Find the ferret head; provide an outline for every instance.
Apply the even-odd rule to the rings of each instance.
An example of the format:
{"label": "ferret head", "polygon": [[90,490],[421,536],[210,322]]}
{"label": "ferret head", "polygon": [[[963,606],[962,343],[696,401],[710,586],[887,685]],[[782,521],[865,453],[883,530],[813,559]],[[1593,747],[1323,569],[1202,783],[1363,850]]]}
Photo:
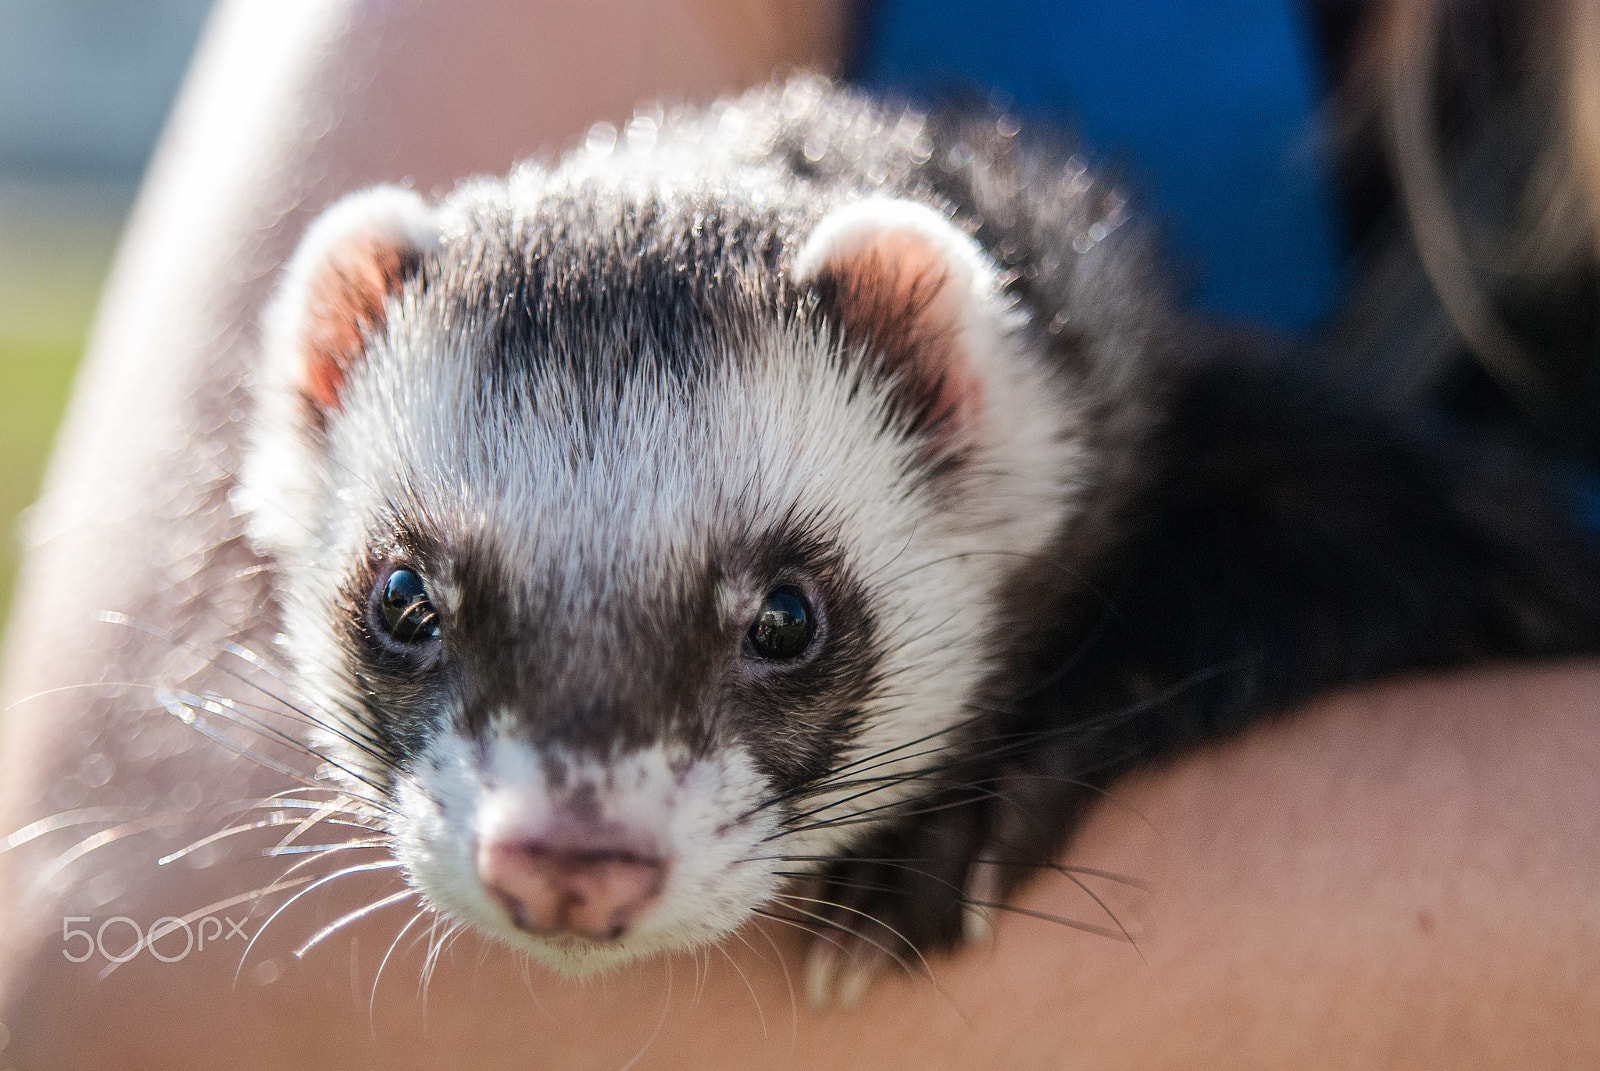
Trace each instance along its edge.
{"label": "ferret head", "polygon": [[360,193],[325,213],[293,260],[268,323],[257,432],[241,484],[256,540],[278,561],[284,637],[306,701],[330,727],[323,744],[366,794],[381,793],[404,872],[433,906],[562,969],[582,973],[655,951],[689,947],[733,931],[807,861],[841,851],[915,789],[889,776],[929,767],[990,669],[998,592],[1019,559],[1039,553],[1062,523],[1078,468],[1068,400],[1021,346],[994,267],[970,237],[935,207],[898,199],[776,191],[779,178],[702,184],[568,170],[468,188],[438,207],[395,187]]}

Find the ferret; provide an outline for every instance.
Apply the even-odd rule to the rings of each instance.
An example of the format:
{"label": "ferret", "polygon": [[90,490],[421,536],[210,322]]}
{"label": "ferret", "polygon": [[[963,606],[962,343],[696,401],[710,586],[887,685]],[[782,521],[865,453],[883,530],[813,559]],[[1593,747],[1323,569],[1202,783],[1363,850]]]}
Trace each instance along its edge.
{"label": "ferret", "polygon": [[699,110],[640,111],[619,138],[603,127],[563,159],[464,184],[437,204],[396,185],[350,195],[316,220],[289,265],[265,325],[255,432],[240,481],[253,539],[275,564],[283,642],[326,757],[384,824],[407,879],[430,907],[570,974],[716,941],[769,909],[795,874],[811,876],[818,957],[952,947],[1033,870],[1054,860],[1088,806],[1120,772],[1241,728],[1332,686],[1414,669],[1600,649],[1600,571],[1549,479],[1515,455],[1443,425],[1376,413],[1350,385],[1276,343],[1192,317],[1173,294],[1154,232],[1077,154],[1001,115],[925,115],[804,76]]}

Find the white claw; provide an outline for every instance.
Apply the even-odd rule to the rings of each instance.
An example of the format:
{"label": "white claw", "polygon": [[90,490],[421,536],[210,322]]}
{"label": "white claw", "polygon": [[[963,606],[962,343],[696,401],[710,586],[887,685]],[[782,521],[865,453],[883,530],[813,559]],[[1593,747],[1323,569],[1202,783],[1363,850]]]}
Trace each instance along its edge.
{"label": "white claw", "polygon": [[808,1002],[815,1011],[826,1011],[832,1006],[835,990],[835,981],[841,957],[838,948],[820,938],[813,942],[805,963],[805,986]]}
{"label": "white claw", "polygon": [[994,936],[994,925],[991,911],[987,908],[968,905],[965,909],[962,923],[963,939],[967,945],[976,947],[986,945],[992,941]]}
{"label": "white claw", "polygon": [[995,902],[999,895],[999,867],[992,863],[980,861],[972,865],[963,895],[964,909],[962,924],[964,941],[969,945],[983,945],[990,942],[994,935],[993,909],[982,905]]}
{"label": "white claw", "polygon": [[833,944],[818,940],[808,953],[805,968],[805,987],[808,1000],[813,1009],[823,1012],[835,1007],[846,1009],[857,1007],[888,960],[885,954],[868,943],[850,941],[847,950]]}
{"label": "white claw", "polygon": [[880,973],[886,957],[876,949],[863,945],[855,950],[838,978],[836,993],[839,1006],[848,1009],[858,1007],[872,982]]}

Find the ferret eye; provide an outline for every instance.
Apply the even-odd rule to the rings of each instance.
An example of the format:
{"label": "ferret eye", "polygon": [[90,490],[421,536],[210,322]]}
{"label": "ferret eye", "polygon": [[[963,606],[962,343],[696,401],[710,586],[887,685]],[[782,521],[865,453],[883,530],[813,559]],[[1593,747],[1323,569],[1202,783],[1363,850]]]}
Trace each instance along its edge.
{"label": "ferret eye", "polygon": [[770,660],[789,660],[797,657],[809,647],[815,631],[815,621],[812,609],[798,588],[786,584],[769,593],[747,635],[750,647],[756,656]]}
{"label": "ferret eye", "polygon": [[397,568],[390,572],[377,599],[377,612],[383,628],[390,638],[401,644],[410,645],[426,643],[439,637],[438,614],[427,593],[422,579],[410,569]]}

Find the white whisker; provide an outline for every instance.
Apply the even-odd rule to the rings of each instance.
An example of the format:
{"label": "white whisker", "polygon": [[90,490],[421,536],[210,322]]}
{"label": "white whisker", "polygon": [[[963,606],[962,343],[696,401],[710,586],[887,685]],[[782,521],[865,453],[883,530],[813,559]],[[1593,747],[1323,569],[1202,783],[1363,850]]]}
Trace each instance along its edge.
{"label": "white whisker", "polygon": [[319,930],[292,953],[295,957],[300,958],[322,941],[339,930],[386,907],[418,894],[415,890],[407,888],[350,912]]}
{"label": "white whisker", "polygon": [[433,908],[425,906],[408,920],[397,933],[381,961],[375,975],[369,999],[369,1023],[374,1038],[376,1038],[375,1009],[376,991],[384,969],[407,931],[425,916],[433,912]]}
{"label": "white whisker", "polygon": [[252,937],[241,955],[240,962],[235,974],[235,983],[254,945],[270,926],[273,921],[304,896],[318,888],[336,879],[357,873],[396,868],[402,865],[396,860],[390,859],[377,862],[354,865],[314,879],[307,887],[301,890],[274,911],[263,923]]}

